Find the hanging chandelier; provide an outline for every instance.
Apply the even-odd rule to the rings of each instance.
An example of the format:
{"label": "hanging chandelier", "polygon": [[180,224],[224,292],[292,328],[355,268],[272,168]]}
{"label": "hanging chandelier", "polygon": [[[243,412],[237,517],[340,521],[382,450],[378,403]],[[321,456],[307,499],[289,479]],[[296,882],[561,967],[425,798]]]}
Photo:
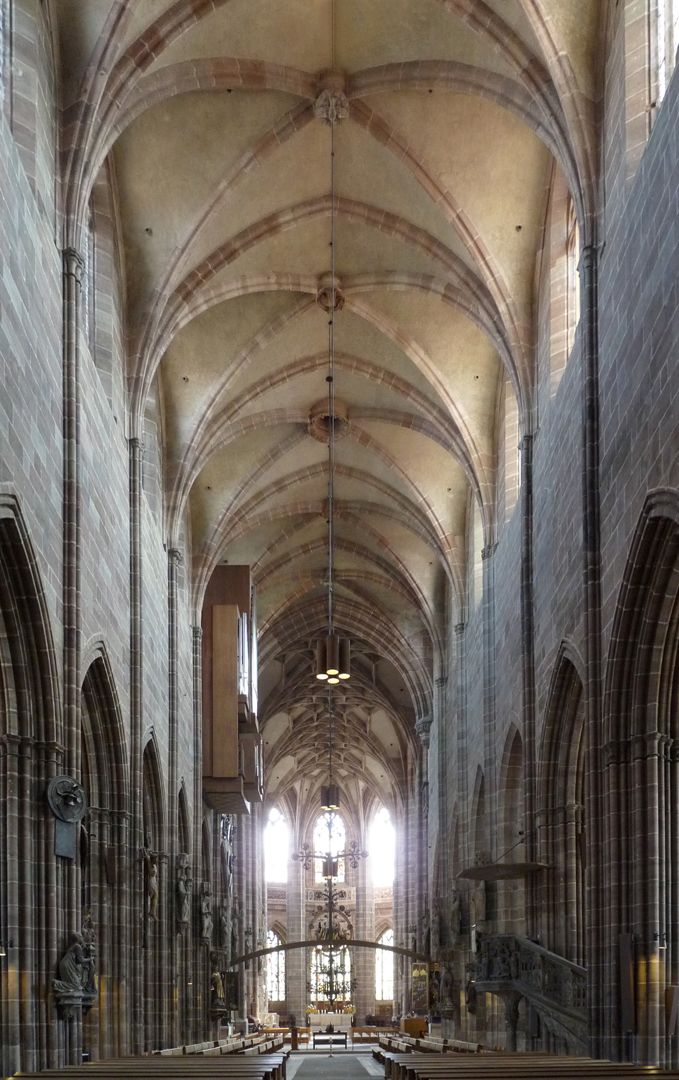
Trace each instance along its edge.
{"label": "hanging chandelier", "polygon": [[301,862],[305,870],[310,869],[318,859],[321,863],[321,875],[323,879],[323,905],[316,910],[319,917],[317,932],[318,963],[322,963],[323,985],[317,988],[332,1009],[338,1000],[344,1000],[355,984],[347,981],[345,969],[345,942],[349,940],[349,935],[342,923],[345,912],[337,880],[340,875],[340,860],[355,869],[368,854],[355,840],[346,845],[344,851],[338,852],[334,834],[334,827],[340,804],[340,790],[334,780],[333,765],[334,733],[334,706],[332,694],[328,693],[328,740],[327,783],[321,786],[320,793],[321,810],[325,813],[327,829],[327,847],[325,851],[314,852],[306,842],[292,858]]}
{"label": "hanging chandelier", "polygon": [[[328,430],[328,479],[327,502],[328,544],[327,599],[328,623],[327,635],[319,639],[316,644],[315,676],[317,680],[335,685],[350,678],[350,640],[336,634],[334,624],[334,556],[335,552],[334,515],[335,444],[336,436],[335,365],[335,320],[337,311],[343,306],[344,298],[337,286],[336,269],[336,181],[335,158],[335,127],[347,113],[343,108],[327,107],[317,112],[330,128],[331,233],[330,241],[331,255],[331,268],[330,281],[325,280],[323,287],[319,292],[319,301],[328,314],[328,372],[326,379],[328,390],[327,418]],[[329,96],[331,100],[344,97],[326,90],[319,97],[320,102]],[[333,19],[332,50],[334,63],[334,8],[333,4]]]}

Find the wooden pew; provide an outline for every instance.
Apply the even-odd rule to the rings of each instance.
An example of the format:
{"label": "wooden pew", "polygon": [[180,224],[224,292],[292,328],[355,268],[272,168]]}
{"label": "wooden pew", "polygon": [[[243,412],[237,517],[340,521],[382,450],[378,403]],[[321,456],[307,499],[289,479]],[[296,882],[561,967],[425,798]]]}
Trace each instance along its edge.
{"label": "wooden pew", "polygon": [[[509,1053],[488,1051],[477,1055],[438,1055],[410,1051],[403,1054],[385,1052],[385,1075],[394,1080],[491,1080],[495,1077],[501,1080],[591,1080],[610,1078],[658,1076],[656,1067],[616,1063],[585,1058],[563,1057],[541,1053]],[[679,1071],[662,1072],[663,1077],[670,1077],[679,1080]]]}
{"label": "wooden pew", "polygon": [[240,1054],[219,1054],[220,1047],[213,1044],[191,1056],[190,1065],[186,1060],[186,1055],[149,1055],[142,1057],[129,1057],[91,1062],[81,1066],[55,1070],[46,1070],[39,1073],[21,1073],[22,1079],[52,1076],[61,1080],[87,1080],[88,1073],[92,1080],[169,1080],[195,1080],[266,1080],[285,1080],[288,1052],[274,1053],[262,1051],[253,1057],[245,1057]]}

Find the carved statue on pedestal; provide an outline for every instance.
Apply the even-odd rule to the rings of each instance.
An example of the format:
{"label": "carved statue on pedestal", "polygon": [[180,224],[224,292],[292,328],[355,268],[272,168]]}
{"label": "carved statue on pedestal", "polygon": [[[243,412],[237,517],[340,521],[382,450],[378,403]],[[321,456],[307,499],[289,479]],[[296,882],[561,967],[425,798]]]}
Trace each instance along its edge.
{"label": "carved statue on pedestal", "polygon": [[440,1001],[442,1008],[451,1008],[453,1004],[454,984],[453,968],[451,962],[443,962],[441,969],[440,986]]}
{"label": "carved statue on pedestal", "polygon": [[140,850],[144,864],[144,884],[146,899],[146,915],[155,922],[158,918],[158,909],[160,885],[159,876],[159,865],[157,852],[151,851],[149,847],[150,842],[147,837],[145,847]]}
{"label": "carved statue on pedestal", "polygon": [[91,914],[89,911],[85,917],[82,930],[84,961],[84,981],[83,985],[84,997],[89,1000],[84,1004],[91,1005],[98,992],[96,973],[96,951],[95,932]]}
{"label": "carved statue on pedestal", "polygon": [[220,971],[219,971],[217,958],[215,954],[211,954],[211,972],[210,981],[211,985],[210,994],[210,1008],[213,1013],[220,1014],[226,1011],[224,982]]}
{"label": "carved statue on pedestal", "polygon": [[201,925],[201,938],[207,942],[211,941],[213,929],[212,902],[211,888],[209,882],[203,882],[201,886],[200,903]]}
{"label": "carved statue on pedestal", "polygon": [[451,900],[450,917],[450,944],[455,945],[458,943],[461,931],[462,920],[461,901],[461,896],[459,890],[455,889],[452,894]]}
{"label": "carved statue on pedestal", "polygon": [[86,970],[86,960],[83,936],[78,932],[70,934],[68,946],[58,963],[58,972],[59,978],[53,981],[53,987],[56,993],[81,993],[88,978]]}
{"label": "carved statue on pedestal", "polygon": [[228,911],[228,902],[226,898],[222,898],[219,905],[218,912],[218,936],[220,948],[226,950],[230,942],[230,933]]}
{"label": "carved statue on pedestal", "polygon": [[440,955],[441,947],[441,930],[442,926],[441,913],[441,905],[439,897],[435,897],[432,906],[431,929],[431,954],[433,958],[438,959]]}
{"label": "carved statue on pedestal", "polygon": [[86,923],[87,941],[81,933],[74,932],[70,934],[67,947],[57,965],[58,977],[53,980],[52,986],[61,1015],[66,1019],[71,1019],[75,1008],[89,1009],[97,994],[93,937],[94,933],[89,916]]}
{"label": "carved statue on pedestal", "polygon": [[176,888],[176,908],[178,924],[183,927],[188,925],[190,921],[192,887],[193,883],[188,856],[181,853],[178,857]]}

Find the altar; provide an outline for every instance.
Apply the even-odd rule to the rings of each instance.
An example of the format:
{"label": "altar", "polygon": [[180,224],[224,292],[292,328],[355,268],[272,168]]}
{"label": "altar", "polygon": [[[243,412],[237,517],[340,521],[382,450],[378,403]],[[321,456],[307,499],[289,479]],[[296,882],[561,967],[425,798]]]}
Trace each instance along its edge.
{"label": "altar", "polygon": [[309,1023],[312,1033],[324,1032],[330,1024],[336,1032],[346,1031],[350,1029],[351,1025],[352,1014],[341,1012],[329,1012],[319,1013],[309,1013]]}

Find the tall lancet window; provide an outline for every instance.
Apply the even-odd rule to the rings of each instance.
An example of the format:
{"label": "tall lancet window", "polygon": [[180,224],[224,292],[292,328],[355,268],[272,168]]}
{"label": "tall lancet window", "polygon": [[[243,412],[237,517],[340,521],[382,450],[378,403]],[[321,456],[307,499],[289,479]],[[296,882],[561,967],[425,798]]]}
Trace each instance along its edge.
{"label": "tall lancet window", "polygon": [[263,840],[265,867],[265,881],[273,883],[287,883],[289,840],[289,829],[286,821],[278,808],[274,806],[269,813],[267,824],[264,829]]}
{"label": "tall lancet window", "polygon": [[368,847],[372,881],[375,886],[393,886],[395,867],[395,830],[388,810],[383,806],[375,815],[370,829]]}
{"label": "tall lancet window", "polygon": [[[330,852],[333,857],[345,850],[346,833],[344,824],[341,817],[337,814],[324,813],[317,819],[313,837],[314,850],[317,854]],[[345,859],[339,859],[335,881],[342,884],[345,880]],[[323,867],[321,859],[315,859],[315,883],[323,882]],[[332,816],[332,831],[329,835],[328,823]]]}
{"label": "tall lancet window", "polygon": [[[375,997],[377,1001],[392,1001],[394,994],[394,954],[382,949],[377,949],[375,953]],[[394,936],[393,929],[389,928],[378,938],[377,945],[394,946]]]}

